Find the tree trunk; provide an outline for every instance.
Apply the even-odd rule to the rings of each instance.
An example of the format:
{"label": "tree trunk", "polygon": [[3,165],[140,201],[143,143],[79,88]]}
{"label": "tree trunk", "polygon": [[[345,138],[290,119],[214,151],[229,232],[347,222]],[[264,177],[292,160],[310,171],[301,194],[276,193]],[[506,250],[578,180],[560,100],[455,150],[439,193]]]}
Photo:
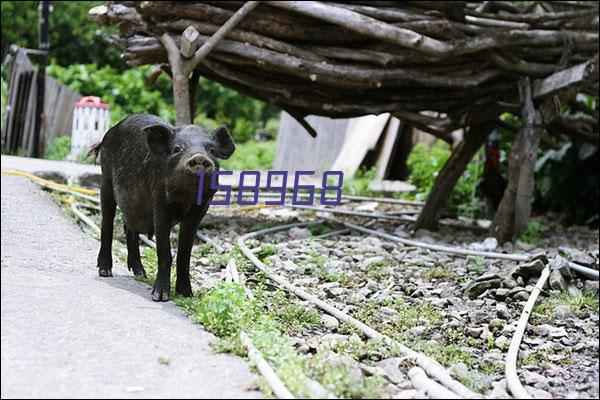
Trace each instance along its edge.
{"label": "tree trunk", "polygon": [[440,211],[450,196],[458,180],[475,154],[483,144],[487,136],[493,127],[492,123],[486,123],[471,128],[464,138],[454,149],[449,159],[439,173],[430,192],[426,202],[415,224],[414,230],[423,229],[433,229],[437,224]]}
{"label": "tree trunk", "polygon": [[530,219],[533,199],[534,183],[534,169],[542,131],[542,119],[540,114],[535,108],[532,98],[532,92],[529,78],[525,78],[519,82],[519,88],[523,105],[522,110],[523,127],[519,131],[512,145],[509,160],[508,185],[493,221],[491,228],[491,234],[497,238],[500,243],[517,238],[524,232]]}
{"label": "tree trunk", "polygon": [[174,102],[176,114],[176,125],[179,126],[193,123],[191,117],[189,83],[188,77],[180,71],[174,71],[173,82],[173,88]]}

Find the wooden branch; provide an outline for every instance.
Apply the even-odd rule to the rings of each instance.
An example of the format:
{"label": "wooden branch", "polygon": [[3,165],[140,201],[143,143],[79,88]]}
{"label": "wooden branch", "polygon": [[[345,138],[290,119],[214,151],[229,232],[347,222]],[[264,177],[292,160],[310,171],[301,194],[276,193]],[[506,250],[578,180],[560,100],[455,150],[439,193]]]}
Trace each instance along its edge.
{"label": "wooden branch", "polygon": [[186,67],[187,72],[191,72],[198,64],[211,50],[217,46],[222,39],[247,15],[255,8],[259,5],[259,1],[248,1],[226,21],[227,22],[220,27],[211,38],[204,42],[201,48],[197,50],[192,59]]}
{"label": "wooden branch", "polygon": [[598,81],[598,55],[594,59],[562,71],[557,72],[550,76],[542,80],[533,81],[533,98],[537,98],[555,93],[560,90],[575,86],[583,85],[590,82]]}

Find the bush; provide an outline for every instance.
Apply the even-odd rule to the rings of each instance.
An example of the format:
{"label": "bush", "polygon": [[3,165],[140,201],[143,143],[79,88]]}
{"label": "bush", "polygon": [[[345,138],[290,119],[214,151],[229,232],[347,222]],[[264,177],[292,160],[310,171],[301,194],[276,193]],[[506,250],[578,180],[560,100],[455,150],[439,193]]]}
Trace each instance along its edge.
{"label": "bush", "polygon": [[[48,68],[48,74],[67,86],[83,95],[92,95],[100,97],[111,106],[111,123],[114,124],[130,114],[142,112],[156,115],[172,123],[176,122],[172,94],[172,86],[170,80],[162,74],[152,85],[147,84],[146,77],[150,75],[151,66],[143,66],[121,72],[110,66],[99,68],[94,64],[75,64],[65,68],[53,61]],[[229,127],[236,142],[241,143],[250,141],[258,130],[264,129],[274,135],[277,131],[279,110],[262,102],[244,96],[215,82],[202,78],[199,83],[196,99],[197,114],[194,123],[212,130],[224,124]]]}
{"label": "bush", "polygon": [[[429,193],[439,172],[450,156],[451,152],[450,146],[446,142],[438,141],[430,147],[423,143],[417,143],[413,149],[407,160],[407,164],[411,172],[408,181],[416,186],[416,198],[421,199],[425,199]],[[465,171],[457,183],[449,199],[446,204],[446,210],[450,212],[456,213],[473,218],[478,217],[483,214],[483,202],[475,194],[476,189],[480,182],[481,178],[482,168],[479,161],[479,153],[468,165]]]}
{"label": "bush", "polygon": [[71,136],[65,135],[54,138],[47,146],[44,158],[52,160],[63,160],[67,157],[71,150]]}
{"label": "bush", "polygon": [[230,159],[221,161],[221,168],[224,170],[259,170],[263,171],[268,170],[272,167],[275,151],[276,144],[275,141],[257,142],[249,141],[245,143],[236,144],[236,150]]}

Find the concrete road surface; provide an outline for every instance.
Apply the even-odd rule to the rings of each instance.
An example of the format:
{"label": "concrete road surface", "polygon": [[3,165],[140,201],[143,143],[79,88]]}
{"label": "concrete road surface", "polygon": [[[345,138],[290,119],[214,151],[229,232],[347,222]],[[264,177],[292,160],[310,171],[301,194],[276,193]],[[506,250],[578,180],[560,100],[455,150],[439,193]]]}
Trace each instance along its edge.
{"label": "concrete road surface", "polygon": [[261,396],[259,392],[249,390],[255,379],[242,359],[233,356],[213,353],[208,344],[214,337],[189,321],[173,303],[155,303],[151,301],[149,287],[134,280],[132,274],[115,260],[114,278],[100,278],[94,265],[99,244],[80,230],[78,226],[68,219],[46,193],[24,178],[1,175],[1,397],[96,397],[143,398],[148,397],[255,398]]}

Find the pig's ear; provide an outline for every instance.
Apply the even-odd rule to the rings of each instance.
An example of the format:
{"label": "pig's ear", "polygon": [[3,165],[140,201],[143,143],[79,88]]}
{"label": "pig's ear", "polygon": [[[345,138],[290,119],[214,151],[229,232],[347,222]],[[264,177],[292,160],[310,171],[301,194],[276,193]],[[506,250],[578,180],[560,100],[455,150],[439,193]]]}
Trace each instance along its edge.
{"label": "pig's ear", "polygon": [[151,152],[158,155],[161,155],[169,153],[170,145],[174,135],[174,132],[168,127],[164,125],[151,125],[144,128],[143,131],[146,135],[147,144]]}
{"label": "pig's ear", "polygon": [[222,126],[213,132],[213,135],[215,139],[217,146],[215,154],[218,158],[224,159],[228,159],[232,155],[235,150],[235,145],[231,136],[229,132],[226,127]]}

